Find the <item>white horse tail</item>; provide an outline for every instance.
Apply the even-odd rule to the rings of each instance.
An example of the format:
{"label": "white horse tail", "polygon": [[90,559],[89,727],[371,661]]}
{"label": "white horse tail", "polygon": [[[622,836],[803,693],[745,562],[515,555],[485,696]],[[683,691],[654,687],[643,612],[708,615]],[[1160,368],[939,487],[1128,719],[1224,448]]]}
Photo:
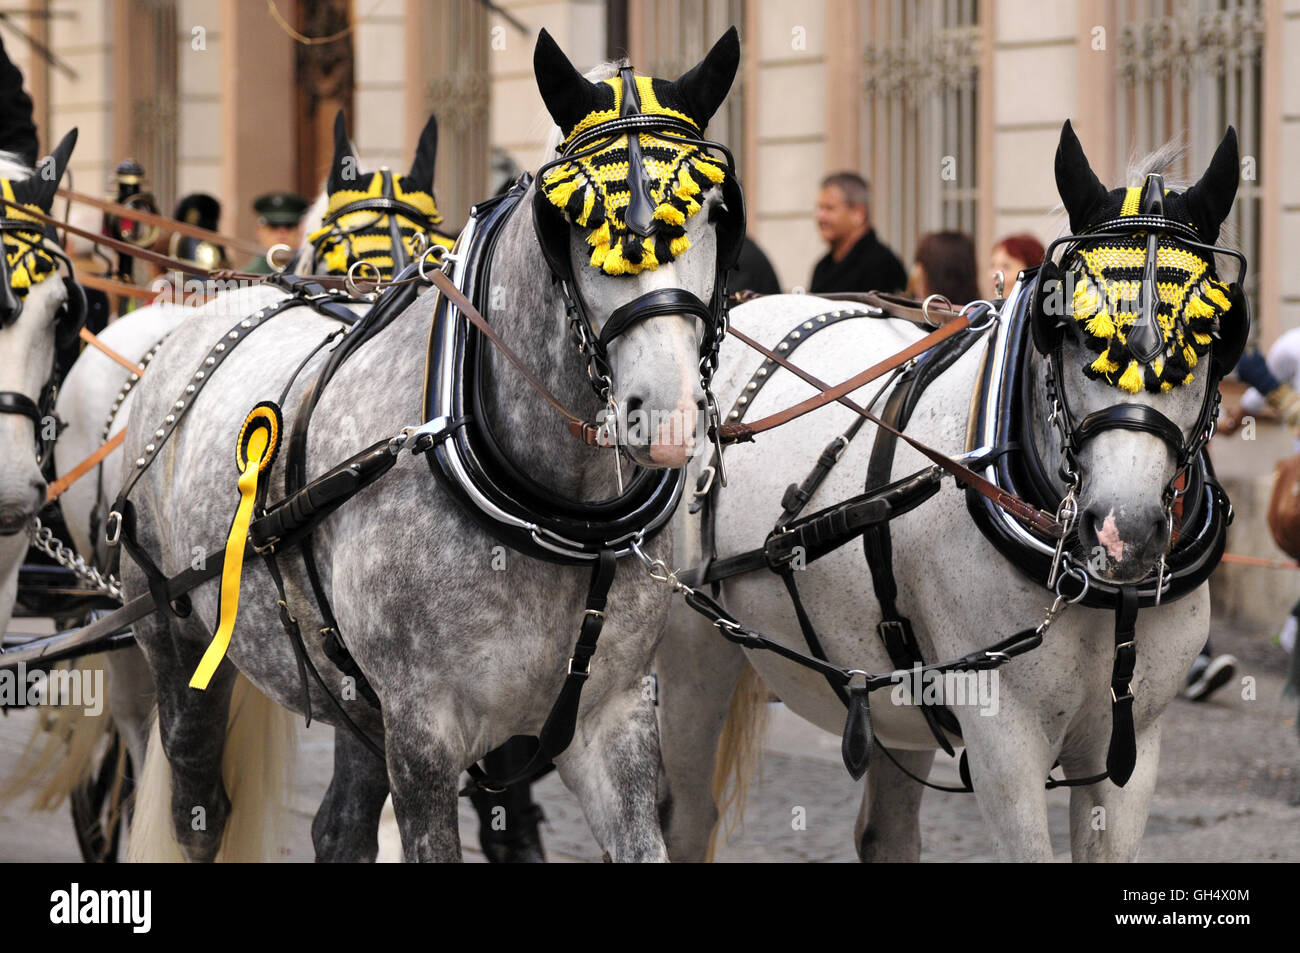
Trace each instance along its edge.
{"label": "white horse tail", "polygon": [[767,731],[769,690],[757,671],[747,661],[732,693],[728,713],[718,743],[711,789],[718,819],[711,834],[706,859],[713,861],[720,829],[730,812],[732,818],[722,838],[726,840],[743,819],[749,784],[760,762],[763,743]]}
{"label": "white horse tail", "polygon": [[[222,779],[231,806],[217,860],[221,862],[261,862],[279,860],[280,826],[291,784],[296,743],[296,716],[266,697],[240,673],[233,688],[222,762]],[[185,858],[174,836],[171,797],[171,771],[162,748],[160,730],[155,716],[150,736],[147,758],[137,788],[134,814],[128,840],[128,859],[134,862],[183,862]]]}
{"label": "white horse tail", "polygon": [[[47,709],[42,707],[14,772],[0,788],[0,805],[9,802],[35,788],[32,810],[55,810],[85,780],[96,763],[96,757],[111,741],[114,725],[105,697],[99,716],[88,715],[84,706],[67,704]],[[110,794],[113,811],[119,809],[125,765],[125,745],[119,745],[117,779]],[[103,669],[104,655],[92,655],[77,660],[68,666],[74,671]]]}

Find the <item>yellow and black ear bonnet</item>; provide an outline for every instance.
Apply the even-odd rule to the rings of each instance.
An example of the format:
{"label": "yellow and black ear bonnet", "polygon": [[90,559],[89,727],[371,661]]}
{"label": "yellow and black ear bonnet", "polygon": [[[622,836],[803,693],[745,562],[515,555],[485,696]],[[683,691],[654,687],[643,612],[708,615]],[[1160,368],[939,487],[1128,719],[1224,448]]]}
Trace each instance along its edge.
{"label": "yellow and black ear bonnet", "polygon": [[[1230,127],[1201,181],[1179,194],[1164,188],[1162,176],[1151,173],[1143,186],[1108,191],[1098,182],[1067,120],[1055,160],[1058,188],[1070,218],[1070,231],[1089,240],[1070,244],[1061,265],[1054,264],[1049,253],[1039,274],[1031,314],[1031,325],[1039,351],[1049,350],[1071,318],[1084,344],[1097,355],[1083,369],[1087,376],[1106,381],[1129,393],[1166,391],[1195,380],[1195,369],[1212,351],[1213,373],[1220,378],[1234,367],[1249,332],[1249,313],[1239,276],[1231,285],[1217,278],[1213,247],[1237,191],[1238,171],[1236,131]],[[1048,307],[1046,297],[1056,294],[1058,307]]]}
{"label": "yellow and black ear bonnet", "polygon": [[[30,213],[49,214],[56,191],[77,139],[77,129],[72,129],[47,158],[39,163],[33,175],[23,180],[0,180],[0,193],[7,202],[0,204],[0,236],[3,246],[3,255],[0,259],[0,328],[18,319],[30,289],[58,271],[58,259],[65,259],[52,233]],[[69,295],[58,320],[59,347],[74,338],[85,318],[84,293],[71,277],[71,265],[65,282]]]}
{"label": "yellow and black ear bonnet", "polygon": [[[436,207],[432,187],[437,144],[437,120],[431,116],[422,133],[410,173],[404,176],[385,169],[372,173],[362,173],[347,136],[342,109],[338,112],[334,126],[335,152],[327,185],[329,201],[321,227],[307,237],[324,274],[343,275],[358,261],[369,262],[385,281],[416,258],[417,235],[422,235],[431,243],[450,248],[455,239],[436,228],[443,220]],[[367,270],[361,277],[370,279],[374,275]]]}
{"label": "yellow and black ear bonnet", "polygon": [[[685,225],[700,208],[703,194],[732,177],[725,163],[691,142],[675,141],[674,131],[698,140],[728,91],[739,62],[739,40],[734,28],[724,35],[700,64],[675,81],[653,78],[623,67],[616,76],[594,84],[579,74],[546,31],[541,31],[534,56],[534,67],[542,97],[564,136],[560,151],[573,157],[545,167],[539,174],[538,191],[573,226],[581,230],[592,249],[589,264],[610,275],[635,274],[675,259],[690,247]],[[587,134],[609,120],[646,116],[644,123],[603,138]]]}

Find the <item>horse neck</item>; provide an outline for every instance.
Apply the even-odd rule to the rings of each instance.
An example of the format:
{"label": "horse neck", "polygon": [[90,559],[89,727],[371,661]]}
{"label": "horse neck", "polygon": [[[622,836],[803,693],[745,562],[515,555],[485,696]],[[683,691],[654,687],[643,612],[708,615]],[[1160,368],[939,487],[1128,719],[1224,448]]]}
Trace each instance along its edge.
{"label": "horse neck", "polygon": [[[565,305],[536,240],[531,214],[533,192],[530,188],[511,214],[494,249],[488,280],[476,304],[501,337],[547,389],[570,411],[592,421],[601,408],[591,389],[583,360],[571,343]],[[487,421],[500,444],[519,469],[552,491],[575,498],[596,498],[612,495],[612,456],[583,446],[568,432],[566,419],[548,404],[494,346],[484,341],[487,353],[483,391]]]}

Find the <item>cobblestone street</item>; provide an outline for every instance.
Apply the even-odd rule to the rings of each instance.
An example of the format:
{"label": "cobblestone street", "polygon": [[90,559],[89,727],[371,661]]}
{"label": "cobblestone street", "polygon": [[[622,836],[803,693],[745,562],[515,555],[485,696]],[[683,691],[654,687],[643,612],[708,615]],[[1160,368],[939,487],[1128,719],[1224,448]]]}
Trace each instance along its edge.
{"label": "cobblestone street", "polygon": [[[1241,662],[1240,675],[1257,678],[1257,701],[1242,700],[1239,682],[1224,688],[1205,704],[1176,700],[1166,718],[1159,781],[1141,852],[1143,861],[1300,862],[1300,751],[1294,703],[1280,702],[1286,658],[1262,637],[1216,626],[1215,649],[1234,653]],[[760,776],[752,787],[745,822],[719,850],[718,860],[736,862],[792,862],[855,861],[852,834],[862,787],[849,778],[839,758],[840,739],[817,729],[776,705]],[[973,796],[928,791],[922,805],[923,862],[987,861],[996,859]],[[79,861],[66,806],[53,813],[30,814],[21,803],[0,808],[0,861]],[[314,727],[301,734],[299,769],[283,853],[285,861],[311,861],[310,823],[330,778],[332,737],[330,728]],[[542,832],[550,860],[557,862],[598,862],[602,857],[576,802],[554,773],[536,785],[536,797],[548,816]],[[20,710],[0,720],[0,775],[8,775],[27,737],[34,713]],[[1068,861],[1068,791],[1058,789],[1048,793],[1048,814],[1057,860]],[[466,800],[461,803],[461,835],[467,861],[482,861],[477,839],[477,817]],[[396,824],[388,809],[381,830],[381,860],[400,858]],[[939,783],[958,784],[956,763],[941,754],[931,778]],[[794,829],[795,808],[803,808],[804,829]]]}

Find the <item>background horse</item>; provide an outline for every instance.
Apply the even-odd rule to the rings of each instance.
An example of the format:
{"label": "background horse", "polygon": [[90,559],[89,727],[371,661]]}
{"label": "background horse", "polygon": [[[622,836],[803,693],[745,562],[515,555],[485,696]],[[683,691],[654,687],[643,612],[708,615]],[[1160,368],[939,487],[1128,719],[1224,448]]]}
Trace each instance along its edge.
{"label": "background horse", "polygon": [[[374,859],[378,813],[390,787],[406,860],[459,860],[457,781],[463,770],[514,734],[536,734],[561,686],[589,580],[589,570],[507,554],[504,571],[494,570],[494,540],[426,471],[426,463],[404,452],[392,470],[325,521],[314,539],[316,558],[346,644],[382,703],[382,716],[363,701],[342,701],[351,718],[385,748],[380,763],[347,731],[336,731],[336,771],[312,831],[321,859]],[[227,654],[206,692],[187,685],[211,637],[217,592],[212,584],[193,591],[190,617],[152,616],[136,628],[158,688],[161,751],[153,748],[137,814],[149,813],[151,838],[173,831],[187,858],[206,861],[216,854],[231,811],[219,772],[231,686],[238,670],[281,705],[299,710],[302,690],[292,652],[280,630],[274,585],[262,565],[245,564],[237,628]],[[610,592],[604,634],[587,683],[575,739],[556,762],[563,781],[578,795],[596,838],[615,861],[666,858],[654,804],[658,759],[655,716],[643,686],[668,606],[667,593],[636,567],[619,573]],[[257,328],[212,377],[183,424],[136,486],[141,543],[168,573],[190,564],[192,546],[225,538],[234,500],[231,452],[247,410],[259,399],[274,399],[323,334],[320,319],[293,310]],[[375,440],[422,421],[421,391],[434,296],[426,294],[340,368],[315,409],[307,446],[309,477],[321,473]],[[490,319],[500,335],[562,403],[592,416],[599,410],[583,361],[572,349],[565,306],[534,232],[531,188],[502,228],[492,260]],[[517,372],[491,351],[485,371],[490,423],[506,453],[543,488],[571,499],[604,500],[615,492],[612,454],[574,442],[564,419],[543,406]],[[624,414],[629,405],[665,416],[699,407],[698,328],[685,315],[665,314],[634,324],[609,350],[611,376]],[[587,265],[592,251],[579,229],[566,229],[573,270],[591,314],[601,322],[619,306],[657,288],[683,288],[708,301],[716,273],[718,189],[710,189],[682,230],[691,250],[651,268],[615,277]],[[126,445],[141,448],[195,373],[193,357],[230,327],[200,312],[167,340],[137,392]],[[585,80],[543,32],[534,57],[543,102],[566,135],[615,87]],[[739,60],[734,30],[690,73],[654,89],[702,129],[727,92]],[[296,556],[281,557],[293,612],[311,632],[321,624]],[[655,434],[625,450],[642,467],[684,462],[684,448]],[[283,403],[287,428],[318,362],[309,362]],[[127,592],[143,592],[144,578],[133,565],[123,567]],[[313,682],[312,708],[331,724],[337,720]],[[307,641],[311,661],[325,673],[334,671],[314,640]],[[662,557],[670,551],[670,534],[659,534],[646,549]],[[198,812],[207,818],[202,831],[190,823]]]}
{"label": "background horse", "polygon": [[[953,706],[967,753],[975,794],[999,855],[1010,860],[1052,860],[1043,782],[1058,759],[1068,778],[1091,777],[1104,769],[1111,723],[1112,612],[1075,606],[1056,620],[1041,646],[998,669],[997,713],[986,717],[976,705]],[[837,735],[845,725],[845,707],[820,675],[767,652],[747,652],[721,639],[704,619],[679,606],[657,659],[666,781],[666,837],[673,859],[704,859],[718,814],[711,791],[740,762],[755,763],[762,738],[753,719],[768,699],[764,681],[793,712]],[[1001,556],[967,515],[965,496],[947,490],[891,523],[899,608],[910,618],[926,662],[959,657],[1039,622],[1052,595]],[[1184,597],[1138,614],[1134,679],[1137,768],[1123,788],[1107,780],[1070,790],[1071,848],[1075,860],[1131,860],[1136,857],[1156,779],[1161,714],[1180,689],[1209,628],[1208,583]],[[1137,430],[1106,430],[1081,449],[1078,538],[1067,541],[1086,560],[1103,551],[1099,575],[1116,582],[1134,582],[1152,570],[1170,544],[1162,494],[1175,472],[1175,456],[1163,440]],[[761,544],[780,513],[786,485],[804,480],[816,449],[826,446],[856,418],[843,407],[831,405],[726,453],[731,485],[717,496],[717,554],[725,557]],[[887,673],[895,667],[873,631],[882,615],[857,545],[850,543],[793,574],[831,663]],[[919,809],[923,787],[903,775],[878,749],[870,765],[855,836],[863,860],[918,860],[920,852]],[[921,337],[911,323],[866,318],[839,321],[802,342],[793,361],[824,381],[842,381]],[[963,452],[983,348],[971,347],[925,391],[906,431],[949,456]],[[808,651],[785,589],[776,576],[764,570],[725,580],[722,593],[733,614],[794,649]],[[1074,232],[1118,213],[1126,191],[1107,192],[1097,180],[1067,122],[1056,158],[1057,183]],[[886,690],[872,695],[875,735],[905,769],[924,779],[938,747],[917,706],[892,703]],[[1230,130],[1200,183],[1166,201],[1180,204],[1210,245],[1233,201],[1238,179],[1236,138]],[[814,316],[853,306],[807,296],[777,296],[737,307],[732,322],[769,347]],[[1064,346],[1065,390],[1078,417],[1115,403],[1118,373],[1084,375],[1099,355],[1069,334]],[[1211,378],[1205,357],[1183,386],[1135,393],[1125,399],[1157,408],[1191,436]],[[859,494],[877,428],[868,422],[818,491],[812,509]],[[1044,385],[1045,357],[1031,355],[1027,405],[1045,472],[1056,473],[1061,451]],[[748,408],[752,420],[806,398],[808,386],[777,370]],[[742,394],[759,360],[745,349],[730,347],[719,369],[719,397],[724,408]],[[686,515],[678,530],[688,566],[700,563],[698,521]],[[924,468],[930,461],[900,443],[890,479]],[[1223,320],[1245,321],[1237,309]],[[1153,170],[1139,167],[1134,183]]]}
{"label": "background horse", "polygon": [[[82,709],[64,705],[49,723],[40,724],[18,768],[4,786],[7,798],[35,788],[34,809],[54,809],[83,782],[116,729],[125,743],[124,752],[138,770],[145,762],[149,724],[154,708],[153,682],[142,654],[134,647],[82,658],[72,664],[84,670],[105,669],[108,696],[102,716],[88,717]],[[128,372],[100,351],[87,347],[66,375],[55,410],[67,424],[55,448],[65,470],[85,458],[127,426],[138,376]],[[71,485],[59,500],[72,543],[79,554],[102,557],[104,520],[118,489],[123,450],[119,447],[89,474]],[[132,311],[111,323],[99,337],[108,347],[138,363],[144,362],[174,329],[197,312],[195,308],[162,300]],[[333,200],[343,204],[343,193],[365,193],[378,174],[362,172],[340,111],[335,123],[335,152],[330,179],[303,219],[319,228]],[[253,804],[262,798],[261,789],[248,787],[270,766],[273,771],[292,754],[292,724],[286,715],[267,737],[276,743],[263,747],[255,734],[233,748],[246,752],[244,771],[234,762],[225,765],[227,783]],[[363,269],[358,279],[391,278],[396,268],[411,259],[412,247],[393,249],[388,227],[392,215],[370,211],[343,215],[353,240],[380,230],[385,240],[365,243],[365,258],[376,270]],[[287,293],[261,284],[225,290],[203,310],[233,323],[264,303],[283,300]],[[432,194],[437,144],[437,120],[431,116],[418,142],[410,173],[395,178],[406,188]],[[343,261],[314,246],[309,233],[298,250],[295,274],[342,274],[363,257],[345,242]],[[266,719],[279,715],[271,708],[236,719],[236,712],[264,703],[263,696],[240,682],[232,712],[230,731],[241,733],[248,724],[263,732]],[[252,828],[249,841],[232,842],[228,857],[256,858],[271,846]],[[427,241],[447,246],[452,240],[440,231],[405,222],[406,242],[418,229]],[[195,290],[176,286],[173,300],[182,300]],[[326,229],[316,236],[319,244],[335,235]],[[256,760],[246,759],[250,746],[261,753]]]}

